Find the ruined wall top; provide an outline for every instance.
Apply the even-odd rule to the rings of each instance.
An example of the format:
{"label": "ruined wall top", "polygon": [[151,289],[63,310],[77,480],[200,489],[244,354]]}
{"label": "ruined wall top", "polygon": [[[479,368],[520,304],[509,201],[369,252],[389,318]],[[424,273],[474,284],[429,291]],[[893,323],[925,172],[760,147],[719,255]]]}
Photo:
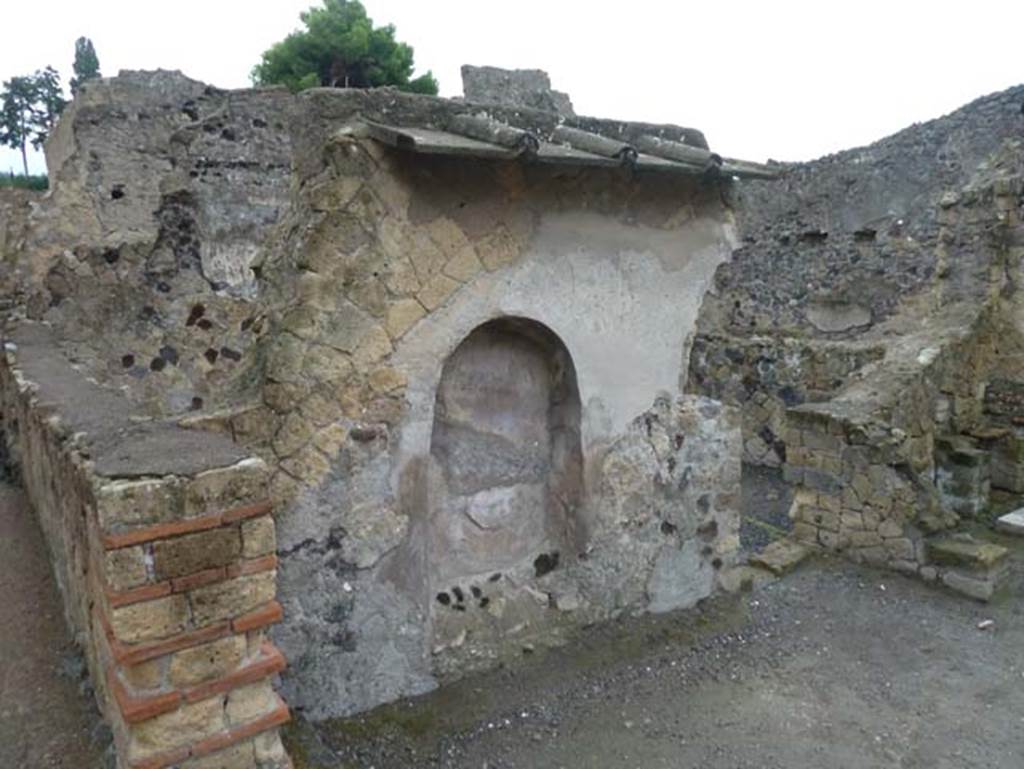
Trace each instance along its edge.
{"label": "ruined wall top", "polygon": [[461,69],[464,95],[467,101],[488,104],[497,104],[513,107],[524,107],[555,113],[570,118],[575,114],[569,95],[552,89],[548,73],[538,69],[521,69],[511,70],[488,66],[463,65]]}

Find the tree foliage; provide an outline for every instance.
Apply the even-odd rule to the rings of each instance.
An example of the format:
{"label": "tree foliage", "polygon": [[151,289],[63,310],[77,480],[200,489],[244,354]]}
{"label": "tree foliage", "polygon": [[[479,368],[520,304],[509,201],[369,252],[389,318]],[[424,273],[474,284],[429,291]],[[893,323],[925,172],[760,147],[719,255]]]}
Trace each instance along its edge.
{"label": "tree foliage", "polygon": [[252,78],[256,85],[284,85],[294,92],[317,86],[365,88],[391,85],[411,92],[437,94],[438,84],[431,72],[412,79],[414,67],[412,47],[396,40],[394,25],[375,27],[359,0],[324,0],[323,7],[313,7],[299,15],[306,29],[294,32],[263,53],[261,62],[253,69]]}
{"label": "tree foliage", "polygon": [[25,174],[28,175],[27,147],[30,143],[36,150],[42,146],[60,113],[66,105],[57,71],[49,66],[30,75],[14,77],[4,83],[0,96],[0,144],[20,150]]}
{"label": "tree foliage", "polygon": [[70,87],[73,96],[77,94],[82,85],[87,81],[101,77],[99,61],[92,42],[88,37],[79,37],[75,43],[75,53],[73,65],[74,76],[70,79]]}

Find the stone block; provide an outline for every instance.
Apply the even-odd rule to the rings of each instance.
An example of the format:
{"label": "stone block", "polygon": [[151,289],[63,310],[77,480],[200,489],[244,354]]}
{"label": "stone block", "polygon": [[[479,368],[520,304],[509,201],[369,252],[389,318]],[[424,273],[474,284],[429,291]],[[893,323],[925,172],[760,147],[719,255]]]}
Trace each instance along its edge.
{"label": "stone block", "polygon": [[700,556],[700,543],[691,539],[680,548],[669,546],[663,548],[657,558],[647,584],[647,593],[649,597],[648,609],[653,613],[660,613],[693,606],[697,601],[711,594],[714,581],[714,572],[710,565]]}
{"label": "stone block", "polygon": [[238,528],[230,526],[213,529],[157,542],[153,546],[154,567],[157,580],[163,580],[186,575],[212,568],[226,565],[236,560],[241,552],[241,539]]}
{"label": "stone block", "polygon": [[357,368],[365,369],[380,361],[392,353],[393,349],[390,338],[386,330],[381,326],[372,326],[361,337],[358,344],[353,352],[352,361]]}
{"label": "stone block", "polygon": [[373,392],[379,395],[390,394],[394,394],[407,386],[407,378],[404,373],[392,367],[381,367],[371,372],[367,380]]}
{"label": "stone block", "polygon": [[262,764],[273,764],[278,762],[282,762],[286,759],[286,754],[279,735],[278,730],[274,729],[262,733],[254,738],[254,750],[256,760]]}
{"label": "stone block", "polygon": [[803,433],[802,438],[802,445],[815,451],[838,455],[842,448],[843,444],[839,437],[828,433],[815,430],[808,430]]}
{"label": "stone block", "polygon": [[274,599],[276,591],[276,571],[269,571],[249,576],[245,576],[200,588],[189,593],[189,602],[191,606],[193,622],[199,627],[221,620],[232,618],[253,610]]}
{"label": "stone block", "polygon": [[885,548],[881,546],[871,546],[857,549],[853,551],[853,558],[859,562],[874,564],[883,564],[887,562],[889,557]]}
{"label": "stone block", "polygon": [[841,493],[843,486],[843,482],[835,473],[812,468],[805,468],[803,475],[803,483],[807,487],[829,495],[836,495]]}
{"label": "stone block", "polygon": [[998,530],[1010,534],[1020,536],[1024,536],[1024,508],[1012,512],[998,518],[995,525]]}
{"label": "stone block", "polygon": [[837,532],[830,531],[823,529],[819,529],[817,534],[818,543],[822,546],[829,550],[834,551],[838,550],[842,548],[842,543],[840,536]]}
{"label": "stone block", "polygon": [[247,558],[252,558],[274,553],[276,549],[276,529],[274,520],[272,516],[268,515],[246,521],[241,525],[242,545],[242,555]]}
{"label": "stone block", "polygon": [[461,282],[467,282],[483,269],[483,265],[477,255],[475,250],[471,245],[467,245],[456,253],[444,266],[443,272],[450,277]]}
{"label": "stone block", "polygon": [[128,755],[128,762],[139,761],[157,754],[193,744],[225,728],[223,695],[189,704],[184,704],[176,710],[139,723],[131,728]]}
{"label": "stone block", "polygon": [[900,561],[914,562],[915,556],[915,550],[913,542],[909,539],[903,538],[885,540],[884,546],[890,558]]}
{"label": "stone block", "polygon": [[839,514],[825,510],[814,509],[810,511],[810,521],[820,528],[833,532],[838,532],[840,528],[841,519]]}
{"label": "stone block", "polygon": [[936,461],[936,486],[945,507],[965,515],[976,515],[988,505],[991,485],[990,462],[990,455],[986,452],[957,444],[949,439],[937,442]]}
{"label": "stone block", "polygon": [[212,513],[216,513],[262,501],[268,497],[267,482],[267,467],[261,459],[250,458],[229,467],[220,468],[200,473],[188,484],[185,495],[185,514],[189,517]]}
{"label": "stone block", "polygon": [[796,522],[793,528],[793,536],[795,540],[815,544],[818,540],[818,528],[812,524],[801,522]]}
{"label": "stone block", "polygon": [[188,603],[183,595],[172,595],[165,597],[114,609],[110,616],[110,622],[117,639],[125,643],[134,643],[165,638],[182,632],[186,629],[188,618]]}
{"label": "stone block", "polygon": [[278,699],[269,680],[265,680],[233,690],[228,695],[226,707],[226,714],[229,725],[236,726],[253,721],[273,711],[278,705]]}
{"label": "stone block", "polygon": [[903,536],[903,526],[898,522],[890,518],[881,521],[878,527],[878,534],[884,538],[896,538]]}
{"label": "stone block", "polygon": [[97,514],[101,529],[106,532],[113,531],[120,528],[168,522],[182,518],[184,509],[184,499],[182,486],[176,478],[166,478],[140,481],[116,481],[102,486],[96,493]]}
{"label": "stone block", "polygon": [[953,535],[927,541],[927,555],[931,563],[941,566],[957,567],[982,572],[986,572],[999,566],[1006,558],[1009,552],[1006,548],[993,543],[977,541],[961,535]]}
{"label": "stone block", "polygon": [[245,740],[234,745],[206,756],[190,759],[182,763],[180,769],[253,769],[258,764],[254,754],[254,740]]}
{"label": "stone block", "polygon": [[147,575],[144,550],[141,546],[135,546],[104,552],[104,576],[107,587],[112,590],[120,592],[144,584],[147,580]]}
{"label": "stone block", "polygon": [[459,282],[441,273],[437,273],[428,281],[417,295],[419,301],[429,313],[441,306],[447,298],[461,286]]}
{"label": "stone block", "polygon": [[178,688],[190,686],[215,678],[222,677],[235,670],[241,663],[248,651],[245,635],[236,635],[214,641],[210,643],[180,651],[174,654],[171,660],[168,674],[171,685]]}
{"label": "stone block", "polygon": [[850,547],[861,548],[876,547],[882,545],[883,540],[877,532],[869,531],[853,531],[848,534]]}
{"label": "stone block", "polygon": [[1024,437],[1015,434],[1006,436],[994,446],[991,458],[991,483],[993,487],[1017,493],[1024,493]]}
{"label": "stone block", "polygon": [[477,245],[477,252],[482,263],[488,271],[493,271],[509,265],[518,260],[520,253],[520,247],[505,226],[499,226],[496,230],[484,237]]}
{"label": "stone block", "polygon": [[761,567],[777,575],[781,575],[789,572],[796,568],[809,554],[810,550],[803,545],[788,539],[782,539],[774,542],[765,547],[762,551],[751,556],[749,561],[752,565]]}
{"label": "stone block", "polygon": [[817,506],[824,510],[835,513],[839,513],[842,509],[842,501],[841,497],[837,495],[819,494],[817,498]]}
{"label": "stone block", "polygon": [[865,531],[863,517],[859,512],[853,511],[848,511],[841,514],[840,519],[841,529],[847,532],[854,531]]}
{"label": "stone block", "polygon": [[125,682],[134,690],[149,690],[161,688],[163,684],[164,660],[159,658],[134,665],[124,665],[121,669],[122,676]]}
{"label": "stone block", "polygon": [[412,299],[402,299],[390,305],[387,312],[385,323],[385,327],[389,336],[395,341],[406,333],[410,328],[426,315],[426,311],[419,301]]}
{"label": "stone block", "polygon": [[986,601],[990,600],[996,589],[996,583],[994,579],[967,575],[954,570],[942,572],[941,579],[942,583],[951,589],[962,594],[977,600]]}

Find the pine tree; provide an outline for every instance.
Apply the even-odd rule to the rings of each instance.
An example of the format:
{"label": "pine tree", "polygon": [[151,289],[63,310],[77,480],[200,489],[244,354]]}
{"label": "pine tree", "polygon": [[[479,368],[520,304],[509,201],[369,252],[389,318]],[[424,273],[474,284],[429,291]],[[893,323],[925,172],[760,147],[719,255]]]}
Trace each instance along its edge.
{"label": "pine tree", "polygon": [[73,67],[74,75],[70,81],[71,95],[75,96],[86,81],[101,77],[99,62],[92,41],[88,38],[83,36],[76,40]]}
{"label": "pine tree", "polygon": [[392,85],[406,91],[437,94],[438,83],[430,71],[413,80],[413,48],[395,40],[395,29],[393,25],[375,28],[364,7],[358,0],[324,0],[323,7],[311,8],[299,16],[307,29],[292,33],[266,51],[252,73],[253,82],[258,85],[283,84],[294,92],[317,86],[365,88]]}

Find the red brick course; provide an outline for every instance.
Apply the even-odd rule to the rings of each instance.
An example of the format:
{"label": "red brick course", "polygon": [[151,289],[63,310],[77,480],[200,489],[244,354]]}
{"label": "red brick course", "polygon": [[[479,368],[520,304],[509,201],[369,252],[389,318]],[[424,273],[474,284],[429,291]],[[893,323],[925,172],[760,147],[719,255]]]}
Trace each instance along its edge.
{"label": "red brick course", "polygon": [[279,562],[274,554],[252,559],[245,559],[226,567],[218,567],[197,572],[193,574],[121,592],[105,591],[110,608],[117,608],[158,598],[175,593],[181,593],[201,587],[241,576],[246,576],[276,569]]}
{"label": "red brick course", "polygon": [[278,698],[279,705],[272,712],[249,723],[223,731],[205,738],[190,748],[181,748],[142,760],[132,762],[129,769],[166,769],[189,758],[199,758],[229,747],[263,732],[286,724],[291,718],[290,712],[286,704]]}
{"label": "red brick course", "polygon": [[260,656],[237,670],[220,678],[184,689],[152,695],[137,696],[130,693],[120,679],[114,667],[108,669],[107,680],[123,719],[127,724],[135,724],[177,709],[183,702],[194,703],[258,681],[281,672],[286,668],[286,661],[282,653],[268,640],[262,645]]}
{"label": "red brick course", "polygon": [[283,618],[283,609],[280,603],[276,601],[272,601],[262,608],[236,618],[231,623],[232,629],[237,633],[252,631],[280,622]]}
{"label": "red brick course", "polygon": [[234,508],[226,511],[168,523],[157,524],[126,532],[105,534],[102,539],[105,550],[111,550],[206,530],[238,522],[249,518],[266,515],[272,512],[272,505],[270,501],[263,501],[255,504]]}

